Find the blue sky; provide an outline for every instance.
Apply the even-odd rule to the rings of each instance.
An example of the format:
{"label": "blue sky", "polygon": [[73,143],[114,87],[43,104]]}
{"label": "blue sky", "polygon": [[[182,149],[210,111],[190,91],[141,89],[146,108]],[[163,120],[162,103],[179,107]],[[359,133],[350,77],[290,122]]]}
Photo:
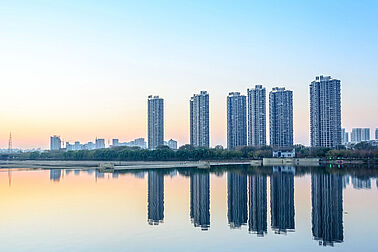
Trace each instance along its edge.
{"label": "blue sky", "polygon": [[166,100],[166,138],[178,139],[180,144],[188,143],[189,139],[188,100],[192,94],[204,89],[210,93],[211,111],[211,145],[226,144],[226,93],[233,91],[246,93],[246,89],[260,83],[269,90],[276,86],[283,86],[294,91],[294,137],[296,143],[309,144],[309,129],[308,84],[319,74],[329,75],[342,81],[342,124],[349,130],[353,127],[378,127],[377,117],[378,65],[378,1],[1,1],[0,6],[0,81],[2,88],[0,95],[0,147],[5,147],[10,130],[14,131],[14,142],[21,147],[48,146],[48,135],[58,134],[69,140],[89,141],[97,136],[109,139],[115,137],[126,140],[146,136],[146,97],[150,94],[158,94]]}

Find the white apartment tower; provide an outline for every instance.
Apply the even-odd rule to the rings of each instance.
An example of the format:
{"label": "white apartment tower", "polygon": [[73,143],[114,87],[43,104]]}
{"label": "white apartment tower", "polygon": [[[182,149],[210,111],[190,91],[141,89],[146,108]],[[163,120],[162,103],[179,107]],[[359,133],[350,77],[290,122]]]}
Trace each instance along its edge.
{"label": "white apartment tower", "polygon": [[285,90],[285,88],[280,88],[276,87],[272,89],[269,95],[269,108],[270,130],[270,145],[273,147],[289,147],[293,146],[293,92],[289,90]]}
{"label": "white apartment tower", "polygon": [[334,79],[329,76],[317,76],[314,81],[311,82],[310,87],[310,124],[311,146],[316,147],[327,147],[334,148],[342,143],[341,120],[341,103],[340,80]]}
{"label": "white apartment tower", "polygon": [[200,94],[195,94],[191,97],[190,102],[190,144],[197,147],[204,147],[209,148],[209,94],[205,91],[201,91]]}
{"label": "white apartment tower", "polygon": [[266,145],[266,89],[261,86],[263,85],[257,85],[252,89],[247,89],[248,103],[248,146],[262,146]]}
{"label": "white apartment tower", "polygon": [[148,95],[148,149],[155,149],[159,146],[164,145],[164,103],[163,99],[158,96],[154,96],[150,95],[149,97]]}
{"label": "white apartment tower", "polygon": [[227,149],[234,149],[240,146],[247,146],[247,136],[246,113],[246,95],[240,95],[240,92],[231,92],[227,97]]}
{"label": "white apartment tower", "polygon": [[56,135],[50,137],[50,150],[60,150],[62,146],[62,143],[60,137]]}

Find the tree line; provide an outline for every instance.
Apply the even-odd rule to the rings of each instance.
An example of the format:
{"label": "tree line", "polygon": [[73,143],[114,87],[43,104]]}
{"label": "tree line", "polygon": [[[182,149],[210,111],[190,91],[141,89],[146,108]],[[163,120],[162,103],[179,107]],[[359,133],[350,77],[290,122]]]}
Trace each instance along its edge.
{"label": "tree line", "polygon": [[[26,152],[7,156],[7,158],[18,159],[41,160],[83,160],[116,161],[186,161],[209,160],[229,160],[252,159],[259,159],[272,157],[273,150],[270,146],[256,147],[245,146],[232,150],[223,149],[222,145],[214,148],[200,148],[189,145],[184,145],[177,150],[173,150],[166,146],[161,146],[154,150],[142,149],[138,147],[119,147],[91,150],[67,151]],[[353,149],[340,148],[336,149],[325,148],[319,147],[315,148],[298,145],[295,146],[297,158],[309,158],[313,157],[327,159],[378,159],[378,147],[373,146],[363,143],[355,145]]]}

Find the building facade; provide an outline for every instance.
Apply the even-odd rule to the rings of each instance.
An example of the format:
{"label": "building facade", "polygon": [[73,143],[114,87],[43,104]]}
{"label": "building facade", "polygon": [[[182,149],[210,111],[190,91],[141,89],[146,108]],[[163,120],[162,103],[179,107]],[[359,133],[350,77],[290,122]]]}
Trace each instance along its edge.
{"label": "building facade", "polygon": [[227,149],[234,149],[240,146],[247,146],[247,136],[246,113],[246,96],[242,95],[238,92],[231,92],[227,97]]}
{"label": "building facade", "polygon": [[190,102],[190,144],[197,147],[204,147],[209,148],[209,94],[205,91],[201,91],[200,94],[195,94],[191,97]]}
{"label": "building facade", "polygon": [[172,149],[173,150],[177,150],[177,145],[178,147],[177,141],[176,141],[172,139],[170,139],[167,143],[168,147]]}
{"label": "building facade", "polygon": [[157,149],[155,148],[164,144],[164,104],[163,99],[158,96],[154,96],[150,95],[148,98],[148,149]]}
{"label": "building facade", "polygon": [[365,141],[369,141],[370,139],[370,128],[352,128],[351,137],[351,142],[353,143],[357,143]]}
{"label": "building facade", "polygon": [[266,145],[266,89],[261,86],[263,85],[256,85],[254,89],[247,89],[248,103],[248,146],[262,146]]}
{"label": "building facade", "polygon": [[95,143],[95,147],[96,149],[100,149],[105,148],[105,139],[100,139],[96,138]]}
{"label": "building facade", "polygon": [[269,109],[270,131],[270,145],[274,147],[289,147],[293,145],[293,95],[292,91],[277,87],[273,88],[269,95]]}
{"label": "building facade", "polygon": [[50,150],[60,150],[62,146],[60,145],[62,144],[61,140],[59,136],[58,136],[55,135],[50,137]]}
{"label": "building facade", "polygon": [[348,143],[349,143],[349,133],[345,131],[347,130],[344,128],[342,128],[342,134],[341,132],[342,140],[342,144],[345,145]]}
{"label": "building facade", "polygon": [[317,76],[314,81],[311,82],[310,87],[310,126],[311,146],[316,147],[327,147],[334,148],[342,144],[341,125],[341,103],[340,84],[340,80],[333,79],[329,76]]}
{"label": "building facade", "polygon": [[378,128],[376,128],[375,133],[375,139],[378,140]]}
{"label": "building facade", "polygon": [[146,149],[147,147],[147,143],[146,143],[144,138],[137,138],[133,140],[128,142],[119,142],[119,139],[112,139],[112,145],[111,147],[123,146],[132,147],[138,147],[142,149]]}

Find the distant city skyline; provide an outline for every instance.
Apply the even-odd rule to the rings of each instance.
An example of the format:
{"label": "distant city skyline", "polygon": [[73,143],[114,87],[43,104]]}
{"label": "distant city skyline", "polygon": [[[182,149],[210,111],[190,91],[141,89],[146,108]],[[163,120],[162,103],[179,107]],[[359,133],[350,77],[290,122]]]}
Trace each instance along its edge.
{"label": "distant city skyline", "polygon": [[179,145],[191,142],[188,131],[189,119],[188,98],[200,90],[207,90],[211,97],[209,108],[211,112],[210,129],[210,146],[227,145],[226,107],[225,96],[235,90],[244,92],[259,83],[269,90],[278,85],[294,91],[293,110],[294,143],[310,145],[309,118],[310,111],[308,83],[312,81],[314,76],[325,75],[334,76],[341,80],[342,127],[350,132],[351,128],[369,127],[372,135],[377,125],[378,102],[376,98],[378,78],[375,71],[378,67],[378,36],[375,31],[378,24],[376,12],[378,5],[377,1],[364,2],[350,1],[342,2],[316,1],[264,2],[244,1],[236,3],[224,1],[164,2],[159,3],[122,1],[102,3],[94,2],[90,4],[79,1],[50,2],[40,1],[23,5],[13,1],[1,1],[0,6],[2,12],[0,16],[2,39],[0,43],[0,82],[2,86],[0,97],[0,148],[8,148],[9,131],[12,131],[13,148],[49,148],[49,136],[56,135],[66,136],[65,141],[77,140],[87,142],[98,136],[107,139],[117,138],[130,140],[139,137],[147,138],[146,119],[146,95],[158,94],[165,99],[165,139],[177,139]]}

